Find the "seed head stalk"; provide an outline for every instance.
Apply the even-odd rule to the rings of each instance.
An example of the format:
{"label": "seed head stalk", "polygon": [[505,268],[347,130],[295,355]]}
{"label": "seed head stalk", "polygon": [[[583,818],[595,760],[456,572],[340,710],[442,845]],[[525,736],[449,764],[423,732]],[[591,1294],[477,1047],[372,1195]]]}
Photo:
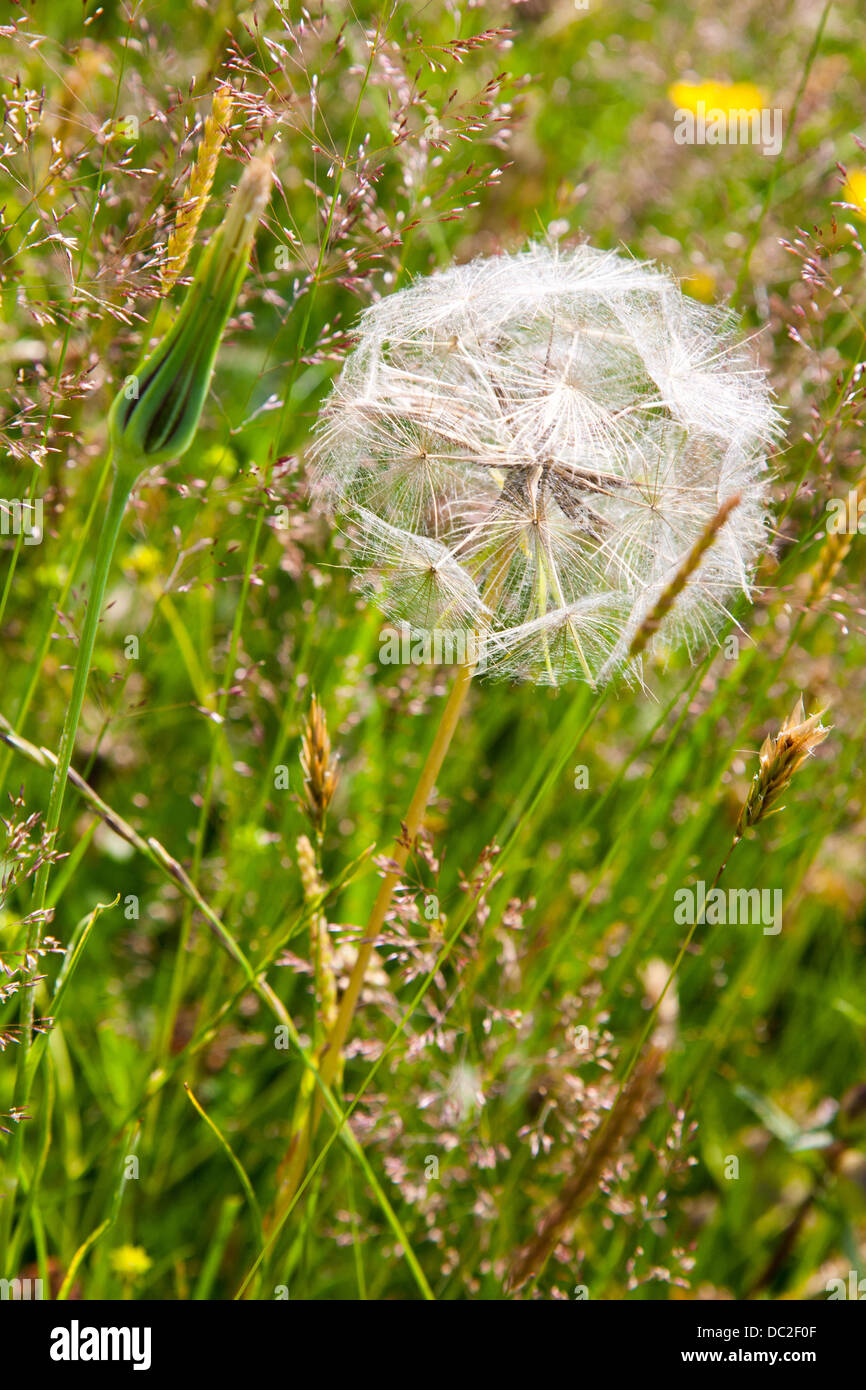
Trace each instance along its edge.
{"label": "seed head stalk", "polygon": [[[343,1049],[348,1037],[374,947],[417,835],[422,827],[427,805],[449,749],[477,666],[477,661],[460,665],[414,791],[399,838],[391,856],[394,866],[383,877],[363,936],[359,942],[357,957],[320,1058],[319,1079],[329,1088],[341,1074]],[[322,1113],[322,1094],[319,1090],[309,1116],[304,1109],[303,1124],[294,1126],[287,1161],[278,1177],[278,1192],[273,1214],[274,1221],[281,1219],[293,1201],[304,1175],[311,1145]],[[494,579],[486,590],[486,596],[491,602],[500,589],[501,579]],[[477,644],[489,638],[489,630],[479,627],[474,634]],[[309,782],[310,753],[305,745],[304,767]],[[317,701],[310,716],[314,721],[318,710]]]}
{"label": "seed head stalk", "polygon": [[[343,1048],[346,1043],[376,940],[381,930],[396,887],[399,882],[414,841],[422,826],[427,805],[451,744],[471,683],[476,666],[467,664],[459,667],[412,797],[400,837],[391,856],[394,865],[382,879],[347,986],[342,996],[336,1019],[320,1059],[319,1072],[321,1082],[330,1087],[339,1070]],[[311,1123],[297,1137],[297,1143],[280,1188],[275,1206],[275,1214],[278,1219],[292,1201],[305,1171],[311,1141],[316,1131],[323,1107],[319,1096],[314,1107]]]}
{"label": "seed head stalk", "polygon": [[382,927],[392,896],[407,862],[412,844],[422,825],[426,807],[450,745],[471,683],[475,667],[466,664],[459,668],[412,798],[405,821],[405,832],[395,847],[393,858],[395,865],[384,877],[377,895],[348,985],[342,998],[335,1026],[322,1060],[322,1078],[328,1085],[335,1074],[340,1051],[347,1036],[376,938]]}

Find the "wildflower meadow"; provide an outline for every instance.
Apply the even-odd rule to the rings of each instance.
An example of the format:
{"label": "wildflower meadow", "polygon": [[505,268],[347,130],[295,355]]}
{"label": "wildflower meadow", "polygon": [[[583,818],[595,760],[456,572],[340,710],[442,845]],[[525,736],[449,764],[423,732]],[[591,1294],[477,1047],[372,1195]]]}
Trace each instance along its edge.
{"label": "wildflower meadow", "polygon": [[[74,1324],[53,1312],[51,1362],[122,1359],[158,1370],[131,1310],[113,1344],[85,1325],[88,1303],[212,1305],[294,1301],[564,1301],[621,1307],[621,1328],[647,1304],[700,1308],[695,1346],[714,1339],[726,1304],[743,1327],[816,1323],[818,1303],[866,1299],[866,771],[864,364],[866,360],[866,16],[855,0],[680,5],[609,0],[233,1],[179,6],[164,0],[10,0],[0,18],[0,1302],[5,1334],[14,1303],[75,1304]],[[779,1334],[765,1358],[815,1359]]]}

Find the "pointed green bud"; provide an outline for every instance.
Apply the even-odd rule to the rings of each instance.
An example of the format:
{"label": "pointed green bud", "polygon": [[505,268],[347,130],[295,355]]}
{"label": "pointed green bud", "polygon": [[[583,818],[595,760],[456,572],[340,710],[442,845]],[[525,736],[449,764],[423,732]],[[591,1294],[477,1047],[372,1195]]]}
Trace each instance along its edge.
{"label": "pointed green bud", "polygon": [[151,355],[144,360],[114,399],[108,419],[117,473],[129,477],[130,487],[141,472],[158,462],[182,455],[194,438],[209,385],[220,341],[245,277],[258,221],[269,199],[272,180],[272,161],[269,153],[253,157],[244,172],[222,224],[204,250],[193,281],[173,325]]}

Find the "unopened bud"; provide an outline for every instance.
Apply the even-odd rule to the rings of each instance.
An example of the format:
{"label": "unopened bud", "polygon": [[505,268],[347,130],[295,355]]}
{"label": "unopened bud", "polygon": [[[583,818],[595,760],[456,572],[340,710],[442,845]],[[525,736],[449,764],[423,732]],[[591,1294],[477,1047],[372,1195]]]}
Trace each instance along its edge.
{"label": "unopened bud", "polygon": [[113,401],[109,418],[116,468],[133,481],[143,470],[160,461],[183,454],[195,436],[222,335],[247,272],[250,252],[259,220],[269,199],[272,180],[272,161],[269,153],[255,156],[247,166],[224,219],[205,250],[177,318],[161,342],[135,373],[137,390],[132,399],[123,389]]}

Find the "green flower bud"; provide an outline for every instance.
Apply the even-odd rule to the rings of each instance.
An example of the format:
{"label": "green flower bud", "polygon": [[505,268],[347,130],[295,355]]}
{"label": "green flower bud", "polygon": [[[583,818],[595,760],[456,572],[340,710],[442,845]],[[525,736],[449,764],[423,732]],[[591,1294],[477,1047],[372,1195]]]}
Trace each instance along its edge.
{"label": "green flower bud", "polygon": [[223,221],[203,253],[193,281],[175,321],[154,352],[141,363],[132,379],[132,393],[127,383],[114,400],[108,417],[117,473],[130,477],[130,485],[140,473],[159,461],[182,455],[194,439],[222,334],[233,309],[248,268],[249,256],[259,218],[268,202],[272,179],[272,162],[269,155],[257,155],[249,162]]}

